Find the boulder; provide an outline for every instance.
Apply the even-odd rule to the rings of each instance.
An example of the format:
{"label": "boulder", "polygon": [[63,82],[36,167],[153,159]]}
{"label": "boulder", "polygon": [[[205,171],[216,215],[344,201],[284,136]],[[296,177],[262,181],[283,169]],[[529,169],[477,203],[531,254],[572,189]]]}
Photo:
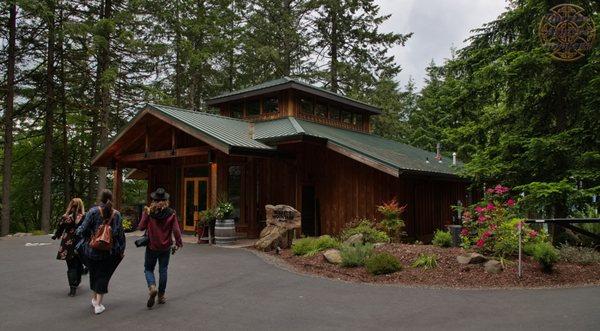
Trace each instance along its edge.
{"label": "boulder", "polygon": [[478,264],[483,263],[487,261],[486,257],[478,253],[473,252],[465,255],[461,255],[457,256],[457,261],[461,264]]}
{"label": "boulder", "polygon": [[14,234],[13,237],[23,237],[30,236],[33,234],[29,233],[18,232]]}
{"label": "boulder", "polygon": [[339,250],[335,249],[327,249],[323,254],[324,257],[327,262],[338,265],[342,263],[342,258]]}
{"label": "boulder", "polygon": [[495,260],[490,260],[486,262],[485,261],[484,268],[487,273],[496,274],[500,273],[503,269],[503,268],[502,264],[499,261]]}
{"label": "boulder", "polygon": [[259,239],[255,244],[255,247],[260,250],[267,251],[277,248],[287,248],[291,245],[294,234],[294,229],[301,227],[301,214],[295,209],[286,205],[266,205],[266,222],[267,226],[261,231]]}
{"label": "boulder", "polygon": [[357,244],[362,244],[364,241],[364,237],[362,233],[358,233],[351,236],[347,239],[344,242],[344,244],[350,245]]}
{"label": "boulder", "polygon": [[266,225],[274,225],[285,228],[289,230],[295,229],[301,227],[301,213],[292,207],[287,205],[265,205],[266,215]]}
{"label": "boulder", "polygon": [[269,251],[277,247],[286,248],[288,241],[287,234],[288,230],[286,228],[273,225],[269,225],[261,231],[260,238],[255,244],[255,248],[264,251]]}

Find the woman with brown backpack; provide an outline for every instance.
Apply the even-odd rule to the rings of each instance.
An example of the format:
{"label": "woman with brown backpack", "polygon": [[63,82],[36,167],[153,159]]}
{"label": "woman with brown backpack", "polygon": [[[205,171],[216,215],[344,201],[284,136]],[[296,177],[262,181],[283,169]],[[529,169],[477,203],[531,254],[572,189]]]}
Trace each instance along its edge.
{"label": "woman with brown backpack", "polygon": [[78,245],[78,250],[84,257],[89,269],[90,281],[90,287],[94,293],[91,302],[96,314],[102,313],[105,309],[102,303],[104,294],[108,293],[108,285],[112,275],[123,258],[126,244],[125,239],[120,212],[112,208],[112,192],[109,190],[104,190],[101,195],[101,203],[88,211],[82,224],[77,230],[77,235],[83,238]]}
{"label": "woman with brown backpack", "polygon": [[78,198],[73,198],[70,202],[64,214],[59,221],[55,234],[52,236],[52,240],[61,239],[59,250],[57,256],[57,260],[65,260],[68,268],[67,273],[68,282],[70,287],[69,296],[75,296],[77,287],[79,286],[84,268],[81,260],[75,248],[77,240],[75,232],[81,222],[85,213],[84,205],[82,200]]}

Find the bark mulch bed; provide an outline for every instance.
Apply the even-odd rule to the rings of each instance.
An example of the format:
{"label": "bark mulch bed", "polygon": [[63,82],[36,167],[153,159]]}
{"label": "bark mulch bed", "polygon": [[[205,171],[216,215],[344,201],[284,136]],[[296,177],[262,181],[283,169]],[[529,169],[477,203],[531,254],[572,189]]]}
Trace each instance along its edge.
{"label": "bark mulch bed", "polygon": [[[548,287],[563,287],[589,285],[600,285],[600,264],[583,266],[559,262],[555,265],[553,273],[544,273],[536,262],[527,257],[523,257],[523,276],[519,279],[517,275],[517,260],[510,262],[500,274],[489,274],[484,271],[483,265],[462,265],[457,262],[456,256],[465,253],[462,248],[442,248],[430,245],[388,244],[375,250],[389,252],[398,258],[404,266],[402,270],[393,274],[376,276],[369,274],[364,267],[354,268],[346,268],[326,262],[321,253],[311,257],[294,256],[290,249],[282,251],[279,257],[289,264],[295,270],[302,273],[314,274],[325,277],[347,281],[415,286],[461,288],[525,288]],[[437,254],[437,267],[429,270],[418,268],[412,268],[411,265],[420,253]]]}

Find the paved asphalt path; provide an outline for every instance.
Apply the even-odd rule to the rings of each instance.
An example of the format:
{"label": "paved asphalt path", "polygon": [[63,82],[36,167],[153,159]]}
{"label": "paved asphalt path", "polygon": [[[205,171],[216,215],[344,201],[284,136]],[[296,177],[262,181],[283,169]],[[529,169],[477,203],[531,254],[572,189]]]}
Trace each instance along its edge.
{"label": "paved asphalt path", "polygon": [[[600,330],[600,287],[538,290],[461,290],[408,288],[349,283],[295,274],[266,263],[251,252],[239,249],[228,249],[187,244],[171,260],[166,304],[149,311],[145,306],[147,290],[143,274],[143,249],[133,246],[133,238],[129,238],[126,256],[112,280],[105,301],[106,311],[98,316],[93,315],[90,303],[90,293],[86,276],[75,298],[67,297],[66,264],[55,259],[58,243],[44,236],[0,239],[0,330],[190,330],[314,330],[463,329],[590,330]],[[51,243],[51,245],[26,247],[26,243]]]}

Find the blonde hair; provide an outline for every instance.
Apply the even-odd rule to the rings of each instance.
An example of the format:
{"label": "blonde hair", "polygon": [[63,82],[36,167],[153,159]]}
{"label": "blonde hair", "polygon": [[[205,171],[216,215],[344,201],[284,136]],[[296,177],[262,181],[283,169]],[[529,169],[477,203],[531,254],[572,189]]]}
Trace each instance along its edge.
{"label": "blonde hair", "polygon": [[162,210],[169,207],[169,201],[167,200],[162,200],[160,201],[152,201],[149,207],[149,213],[154,213]]}
{"label": "blonde hair", "polygon": [[65,216],[69,214],[72,210],[72,209],[76,208],[76,213],[79,214],[85,214],[85,210],[83,201],[79,198],[73,198],[69,203],[65,212]]}

